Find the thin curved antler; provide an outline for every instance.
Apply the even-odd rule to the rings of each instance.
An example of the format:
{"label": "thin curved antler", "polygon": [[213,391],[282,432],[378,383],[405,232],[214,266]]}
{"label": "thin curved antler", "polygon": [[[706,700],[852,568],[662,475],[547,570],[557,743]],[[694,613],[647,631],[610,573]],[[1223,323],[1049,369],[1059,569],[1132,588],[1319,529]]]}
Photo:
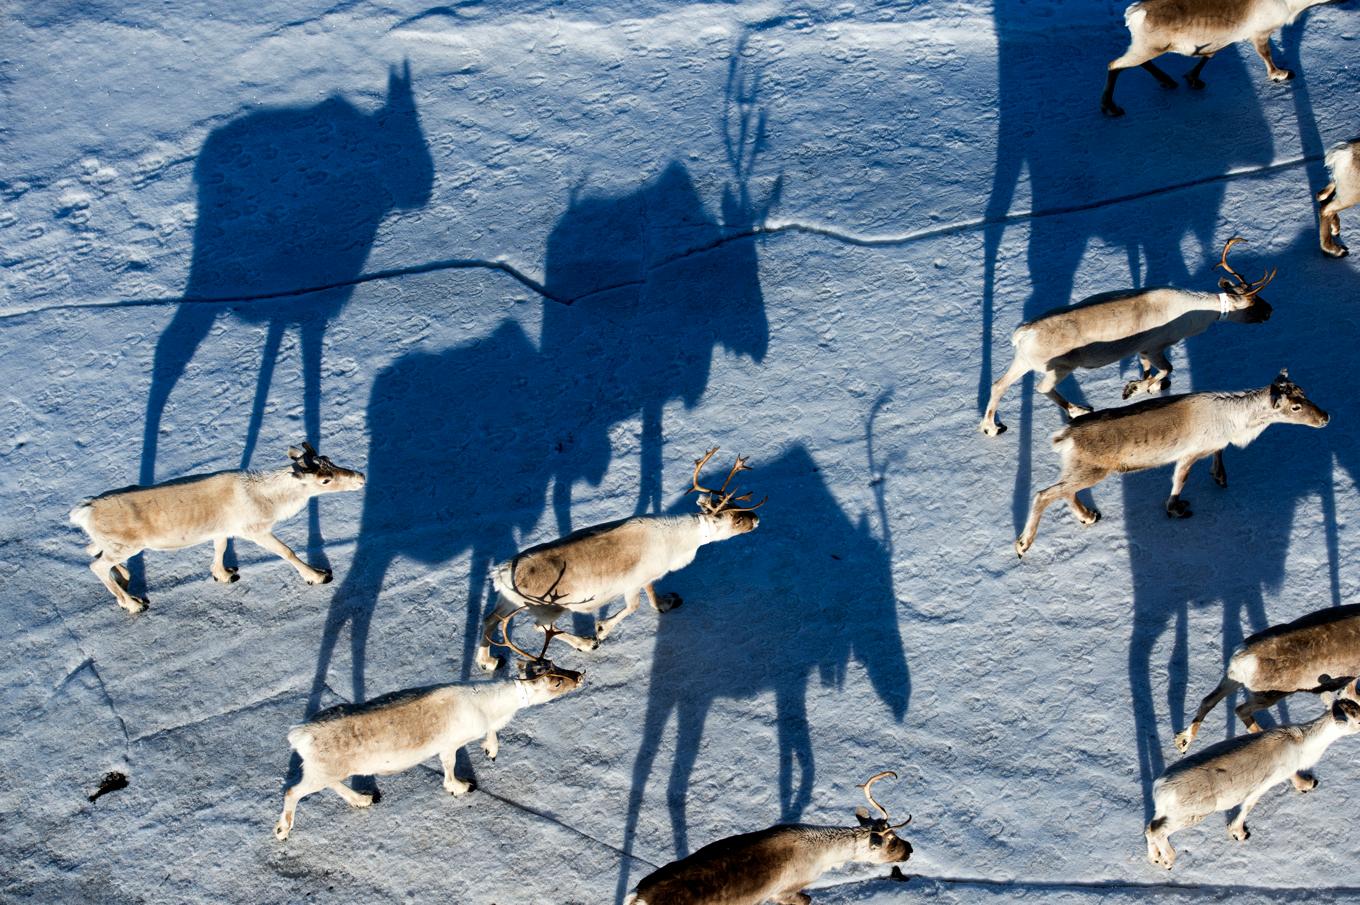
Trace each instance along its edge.
{"label": "thin curved antler", "polygon": [[1256,295],[1275,278],[1278,269],[1273,269],[1266,273],[1261,280],[1254,283],[1248,281],[1244,278],[1227,263],[1227,256],[1229,252],[1235,245],[1246,241],[1242,236],[1233,236],[1225,244],[1218,267],[1222,268],[1232,276],[1236,278],[1245,291],[1241,294],[1245,297],[1251,297]]}
{"label": "thin curved antler", "polygon": [[751,470],[747,457],[737,456],[734,464],[720,489],[715,490],[702,486],[699,482],[700,471],[717,452],[720,447],[714,447],[706,452],[703,456],[695,461],[691,492],[703,494],[698,502],[699,508],[709,514],[716,514],[723,511],[751,511],[760,507],[767,501],[768,496],[755,506],[743,507],[732,505],[733,503],[750,501],[753,494],[749,491],[738,496],[735,490],[728,493],[727,489],[733,478],[741,471]]}
{"label": "thin curved antler", "polygon": [[513,641],[510,630],[512,620],[521,613],[530,608],[526,605],[520,607],[503,617],[499,623],[503,638],[503,644],[515,652],[527,662],[532,663],[546,661],[546,652],[551,641],[554,637],[565,632],[551,625],[543,628],[544,634],[543,647],[538,655],[532,655],[521,648]]}
{"label": "thin curved antler", "polygon": [[[871,795],[871,786],[882,778],[888,777],[896,779],[898,775],[893,771],[881,771],[868,779],[865,783],[859,786],[863,789],[867,800],[881,815],[885,824],[890,818],[889,812]],[[912,821],[910,814],[905,821],[894,825],[889,825],[889,829],[897,829],[905,826]]]}

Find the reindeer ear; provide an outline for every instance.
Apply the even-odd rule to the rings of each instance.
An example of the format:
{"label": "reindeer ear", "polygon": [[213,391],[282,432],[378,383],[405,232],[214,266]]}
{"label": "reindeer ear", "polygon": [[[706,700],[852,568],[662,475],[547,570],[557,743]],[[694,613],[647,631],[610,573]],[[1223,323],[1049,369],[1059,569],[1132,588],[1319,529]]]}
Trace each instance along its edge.
{"label": "reindeer ear", "polygon": [[289,446],[287,452],[289,457],[294,460],[301,458],[305,453],[303,449],[295,446]]}
{"label": "reindeer ear", "polygon": [[1282,368],[1276,378],[1276,382],[1280,383],[1289,382],[1289,377],[1287,368]]}
{"label": "reindeer ear", "polygon": [[869,816],[868,810],[864,806],[860,806],[855,809],[855,815],[861,827],[867,827],[873,825],[874,821]]}
{"label": "reindeer ear", "polygon": [[1218,285],[1221,291],[1230,292],[1235,288],[1235,284],[1225,278],[1219,278]]}

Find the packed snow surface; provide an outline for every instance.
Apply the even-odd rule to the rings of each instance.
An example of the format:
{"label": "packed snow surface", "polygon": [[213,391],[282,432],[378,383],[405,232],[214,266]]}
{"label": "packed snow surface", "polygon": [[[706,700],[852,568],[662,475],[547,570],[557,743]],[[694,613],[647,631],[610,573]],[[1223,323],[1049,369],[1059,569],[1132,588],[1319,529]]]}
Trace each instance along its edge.
{"label": "packed snow surface", "polygon": [[[1218,816],[1172,838],[1182,857],[1169,875],[1144,860],[1151,783],[1175,754],[1172,742],[1245,634],[1356,597],[1360,548],[1357,264],[1318,252],[1313,194],[1325,184],[1324,149],[1360,131],[1359,13],[1345,5],[1317,7],[1276,36],[1276,59],[1299,76],[1273,84],[1250,46],[1229,47],[1203,70],[1208,89],[1167,91],[1136,70],[1119,81],[1123,120],[1099,115],[1105,64],[1125,48],[1121,3],[1036,0],[811,3],[409,2],[20,1],[0,31],[0,338],[0,566],[7,597],[0,668],[0,897],[8,901],[614,903],[651,870],[720,837],[792,820],[849,825],[867,775],[896,769],[875,791],[896,816],[912,813],[910,883],[890,882],[885,867],[852,865],[822,877],[817,902],[1335,901],[1354,900],[1360,781],[1355,740],[1340,741],[1320,764],[1317,792],[1271,791],[1252,816],[1249,843],[1231,843]],[[516,717],[491,764],[474,745],[460,762],[478,790],[457,800],[442,792],[436,764],[377,780],[383,800],[360,812],[327,791],[303,801],[286,844],[271,835],[290,768],[286,731],[320,707],[432,682],[483,679],[470,661],[492,566],[522,547],[635,512],[687,512],[690,463],[711,445],[752,458],[743,483],[768,500],[757,532],[709,547],[658,587],[687,601],[661,616],[644,606],[595,652],[556,654],[587,677],[583,691]],[[1214,290],[1220,248],[1243,234],[1233,264],[1250,279],[1277,267],[1266,325],[1220,324],[1173,352],[1175,391],[1262,387],[1283,367],[1333,419],[1324,431],[1278,426],[1227,458],[1227,491],[1198,466],[1186,487],[1195,518],[1166,518],[1169,468],[1109,479],[1092,490],[1104,518],[1089,530],[1055,506],[1023,563],[1011,548],[1032,494],[1058,474],[1048,439],[1064,418],[1026,379],[1002,400],[1000,438],[977,433],[987,387],[1010,361],[1009,334],[1020,322],[1099,291],[1162,284]],[[70,507],[102,490],[212,470],[286,465],[285,448],[310,436],[335,462],[368,472],[365,491],[326,497],[278,531],[336,582],[311,588],[272,554],[237,541],[238,584],[211,581],[211,546],[147,555],[132,576],[152,607],[130,617],[92,577]],[[1114,406],[1134,361],[1065,384],[1070,399]],[[1207,721],[1198,746],[1241,732],[1224,706]],[[1322,712],[1306,694],[1270,714],[1277,723]],[[108,772],[128,783],[89,801]]]}

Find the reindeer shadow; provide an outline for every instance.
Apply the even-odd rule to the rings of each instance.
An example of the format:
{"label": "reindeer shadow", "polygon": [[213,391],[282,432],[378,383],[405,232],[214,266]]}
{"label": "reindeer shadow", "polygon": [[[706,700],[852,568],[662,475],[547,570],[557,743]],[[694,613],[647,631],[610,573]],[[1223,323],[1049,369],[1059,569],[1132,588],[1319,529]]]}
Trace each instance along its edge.
{"label": "reindeer shadow", "polygon": [[[1195,288],[1181,256],[1181,242],[1190,237],[1211,248],[1224,190],[1220,183],[1197,187],[1192,206],[1176,191],[1159,195],[1170,171],[1180,183],[1212,178],[1238,166],[1270,164],[1274,149],[1247,69],[1235,48],[1217,55],[1205,72],[1208,90],[1163,92],[1150,77],[1130,72],[1121,84],[1131,112],[1120,120],[1108,120],[1099,112],[1099,95],[1106,64],[1122,50],[1126,35],[1112,10],[1107,41],[1091,39],[1090,32],[1077,28],[1063,38],[1033,24],[1055,5],[1047,0],[997,0],[993,10],[998,38],[998,137],[994,179],[985,214],[981,368],[978,389],[979,412],[985,409],[991,382],[1001,371],[992,362],[994,312],[1005,291],[998,276],[1007,215],[1028,176],[1029,204],[1027,260],[1030,288],[1019,318],[1009,318],[998,331],[1003,337],[1022,322],[1071,302],[1077,271],[1088,244],[1098,241],[1124,250],[1134,285],[1167,284]],[[1024,524],[1033,490],[1031,472],[1034,408],[1038,404],[1055,430],[1064,420],[1048,400],[1035,399],[1033,376],[1028,375],[1002,401],[1019,408],[1015,434],[1000,440],[1017,444],[1017,469],[1012,502],[1013,527],[1017,534]],[[1203,122],[1216,119],[1231,120],[1236,128],[1234,141],[1205,141]],[[1123,202],[1087,208],[1099,199],[1139,197],[1136,206]],[[1072,389],[1071,377],[1061,392],[1074,402],[1091,405]],[[1095,408],[1120,403],[1114,399],[1096,401]]]}
{"label": "reindeer shadow", "polygon": [[[703,567],[685,570],[667,579],[667,590],[677,591],[687,601],[683,608],[658,619],[642,741],[634,764],[617,898],[621,900],[628,886],[628,866],[647,785],[669,721],[676,719],[675,753],[667,789],[676,857],[689,851],[685,800],[701,747],[708,713],[719,699],[749,699],[772,692],[777,727],[781,821],[796,821],[811,799],[816,772],[806,706],[808,683],[816,674],[824,686],[842,687],[852,658],[862,664],[878,697],[899,724],[908,710],[911,688],[892,579],[891,548],[872,531],[866,514],[854,521],[837,505],[806,448],[797,445],[774,462],[759,464],[759,489],[772,500],[759,529],[746,541],[714,545],[702,550]],[[689,499],[676,503],[675,511],[688,511]],[[796,510],[777,503],[797,500]],[[734,594],[732,575],[742,576]]]}
{"label": "reindeer shadow", "polygon": [[[155,483],[159,440],[173,391],[220,316],[268,326],[240,463],[248,468],[259,435],[275,365],[285,330],[297,329],[301,342],[306,440],[319,445],[322,347],[326,326],[346,306],[381,223],[392,211],[417,209],[428,202],[433,185],[433,163],[415,109],[408,63],[403,71],[390,70],[386,102],[379,109],[366,113],[338,95],[310,107],[261,109],[214,129],[199,152],[194,177],[198,187],[197,218],[192,262],[183,300],[156,345],[144,427],[140,484]],[[310,535],[309,560],[324,566],[316,501],[309,506]],[[230,308],[216,299],[241,301]]]}
{"label": "reindeer shadow", "polygon": [[[1247,451],[1226,453],[1230,488],[1224,493],[1210,483],[1203,465],[1193,472],[1185,493],[1200,500],[1199,515],[1184,525],[1168,524],[1160,509],[1170,486],[1167,469],[1127,476],[1124,485],[1134,594],[1134,623],[1130,640],[1129,671],[1146,818],[1152,816],[1151,785],[1165,767],[1160,726],[1167,725],[1172,736],[1186,725],[1186,693],[1207,694],[1222,673],[1206,668],[1186,625],[1191,608],[1222,605],[1222,667],[1246,635],[1322,607],[1325,601],[1289,601],[1288,608],[1266,612],[1266,594],[1283,586],[1297,512],[1317,505],[1321,507],[1330,605],[1340,605],[1343,598],[1335,494],[1337,465],[1354,481],[1360,467],[1353,383],[1347,369],[1338,370],[1326,351],[1352,349],[1360,338],[1352,309],[1360,284],[1355,266],[1325,258],[1317,248],[1315,191],[1327,183],[1324,164],[1314,159],[1298,183],[1297,204],[1275,211],[1277,219],[1300,227],[1289,246],[1244,263],[1247,274],[1278,266],[1281,275],[1267,292],[1276,304],[1273,319],[1260,330],[1243,331],[1228,343],[1210,333],[1187,342],[1186,355],[1194,363],[1192,391],[1261,387],[1283,366],[1333,418],[1324,430],[1270,428]],[[1304,156],[1318,159],[1326,148],[1314,120],[1306,73],[1300,65],[1291,86]],[[1151,683],[1154,647],[1169,628],[1173,633],[1167,672],[1166,716],[1159,723]],[[1300,59],[1301,22],[1283,30],[1283,56],[1292,63]],[[1227,738],[1237,734],[1236,694],[1221,709]],[[1289,720],[1287,703],[1279,704],[1284,721]]]}
{"label": "reindeer shadow", "polygon": [[[757,108],[758,80],[747,76],[736,53],[729,68],[724,119],[725,150],[735,178],[724,189],[721,220],[710,213],[685,166],[674,160],[648,182],[622,193],[576,191],[546,241],[542,333],[535,344],[514,321],[506,321],[489,337],[441,352],[412,352],[384,370],[375,383],[368,414],[370,441],[365,501],[354,565],[332,599],[318,659],[308,711],[317,707],[341,631],[349,624],[355,701],[364,698],[364,650],[382,580],[397,556],[435,565],[471,551],[461,673],[470,676],[484,609],[491,565],[514,554],[539,523],[549,486],[559,534],[572,531],[572,492],[577,481],[600,484],[613,458],[612,433],[622,422],[642,418],[638,513],[660,508],[663,410],[674,399],[691,408],[704,396],[716,349],[763,361],[769,337],[752,228],[778,199],[779,179],[762,204],[753,200],[750,183],[765,141],[764,116]],[[577,632],[588,631],[590,618],[577,616]],[[469,481],[448,480],[450,474],[475,476]]]}

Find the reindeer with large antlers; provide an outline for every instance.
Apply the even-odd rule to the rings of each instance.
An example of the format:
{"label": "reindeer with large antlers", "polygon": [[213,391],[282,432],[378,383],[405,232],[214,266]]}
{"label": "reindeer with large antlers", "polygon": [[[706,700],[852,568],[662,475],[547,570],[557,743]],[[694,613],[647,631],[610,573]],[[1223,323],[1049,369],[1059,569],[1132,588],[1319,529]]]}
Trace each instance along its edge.
{"label": "reindeer with large antlers", "polygon": [[691,493],[698,493],[699,514],[675,516],[639,516],[585,528],[557,540],[524,550],[492,571],[492,582],[502,597],[484,622],[482,639],[475,660],[484,670],[494,670],[499,662],[490,655],[491,631],[510,614],[526,607],[544,632],[565,612],[594,612],[621,595],[627,604],[622,610],[596,623],[595,636],[588,638],[565,632],[552,631],[577,650],[594,650],[627,616],[638,609],[643,591],[654,609],[662,613],[681,604],[677,594],[657,595],[653,583],[692,562],[701,546],[747,533],[758,527],[759,519],[754,513],[766,500],[751,506],[739,506],[753,495],[728,489],[737,473],[748,470],[747,458],[739,456],[721,487],[715,490],[700,485],[700,471],[718,451],[716,446],[695,462]]}
{"label": "reindeer with large antlers", "polygon": [[584,680],[581,673],[558,668],[546,656],[549,643],[558,632],[550,627],[545,633],[543,648],[537,656],[526,652],[513,641],[510,630],[515,611],[499,621],[505,644],[521,656],[520,677],[509,682],[449,684],[401,690],[358,705],[340,705],[325,710],[288,732],[288,742],[303,760],[300,779],[286,790],[283,811],[274,830],[278,840],[286,839],[291,831],[298,802],[305,796],[329,787],[354,807],[368,807],[376,798],[371,794],[357,792],[342,782],[352,775],[383,775],[401,772],[437,755],[444,770],[444,790],[458,797],[474,789],[473,784],[454,775],[457,750],[481,736],[484,755],[494,761],[499,749],[497,734],[520,709],[547,702],[578,689]]}
{"label": "reindeer with large antlers", "polygon": [[638,884],[627,905],[757,905],[769,901],[791,905],[807,905],[813,900],[801,890],[828,871],[851,861],[877,864],[907,861],[913,850],[909,842],[895,834],[912,819],[891,825],[888,811],[872,796],[872,785],[883,778],[897,778],[893,771],[883,771],[869,778],[860,788],[880,816],[872,818],[862,805],[855,812],[859,825],[855,828],[787,824],[719,840],[652,873]]}
{"label": "reindeer with large antlers", "polygon": [[1095,369],[1138,354],[1142,368],[1141,379],[1127,382],[1123,395],[1126,400],[1138,392],[1157,393],[1165,387],[1173,368],[1165,353],[1171,345],[1202,333],[1217,321],[1254,324],[1270,318],[1273,308],[1259,295],[1275,276],[1274,269],[1255,282],[1249,282],[1227,263],[1228,252],[1244,239],[1235,235],[1226,242],[1218,265],[1237,281],[1220,279],[1218,293],[1162,288],[1114,291],[1093,296],[1073,306],[1056,309],[1018,327],[1011,337],[1016,356],[1008,369],[995,383],[979,430],[992,437],[1007,429],[995,418],[1000,399],[1013,382],[1032,371],[1043,375],[1037,388],[1073,418],[1091,411],[1068,401],[1055,388],[1076,369]]}

